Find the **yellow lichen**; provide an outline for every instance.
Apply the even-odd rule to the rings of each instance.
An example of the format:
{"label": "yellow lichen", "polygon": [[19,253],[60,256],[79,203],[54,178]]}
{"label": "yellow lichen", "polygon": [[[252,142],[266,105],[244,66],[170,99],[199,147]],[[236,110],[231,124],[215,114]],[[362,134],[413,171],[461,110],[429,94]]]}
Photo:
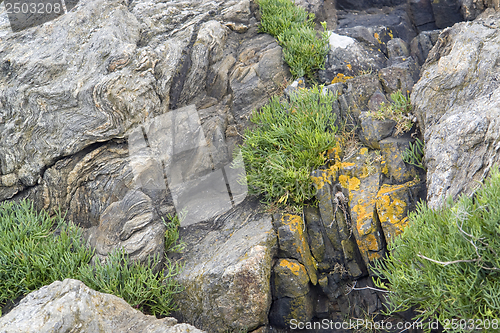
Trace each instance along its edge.
{"label": "yellow lichen", "polygon": [[347,76],[341,73],[338,73],[335,78],[331,81],[331,84],[338,83],[344,83],[348,80],[353,78],[353,76]]}
{"label": "yellow lichen", "polygon": [[288,268],[294,275],[299,276],[301,270],[303,270],[303,273],[307,273],[306,272],[303,266],[296,263],[291,262],[285,259],[281,259],[280,262],[280,266]]}
{"label": "yellow lichen", "polygon": [[[339,177],[339,181],[342,187],[346,188],[350,191],[348,192],[357,191],[358,191],[360,187],[360,182],[359,178],[355,177],[351,177],[344,175],[340,175]],[[350,195],[351,197],[351,192]]]}
{"label": "yellow lichen", "polygon": [[374,223],[371,223],[373,216],[373,207],[375,202],[374,198],[365,203],[363,199],[358,199],[358,203],[352,208],[352,212],[356,213],[356,227],[359,235],[367,235],[375,231],[376,227]]}
{"label": "yellow lichen", "polygon": [[297,215],[289,214],[284,214],[281,220],[284,225],[288,225],[290,231],[294,233],[297,232],[300,244],[293,244],[298,247],[296,249],[302,258],[302,262],[305,266],[310,279],[314,286],[317,284],[316,268],[314,264],[312,256],[310,252],[309,246],[305,237],[304,238],[304,233],[305,227],[301,217]]}

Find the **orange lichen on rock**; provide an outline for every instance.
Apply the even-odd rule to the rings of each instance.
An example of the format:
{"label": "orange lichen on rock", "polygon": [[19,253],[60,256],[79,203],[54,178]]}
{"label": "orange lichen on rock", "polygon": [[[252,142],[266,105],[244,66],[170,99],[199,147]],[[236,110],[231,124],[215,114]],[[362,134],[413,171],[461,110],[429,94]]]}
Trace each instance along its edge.
{"label": "orange lichen on rock", "polygon": [[303,272],[301,273],[307,274],[306,270],[305,270],[304,266],[301,265],[287,260],[285,259],[280,259],[279,265],[282,267],[288,268],[293,275],[299,276],[301,272],[302,270]]}
{"label": "orange lichen on rock", "polygon": [[343,187],[349,190],[349,195],[351,201],[352,198],[352,191],[359,191],[360,187],[360,179],[356,177],[351,177],[344,175],[340,175],[339,177],[339,181],[342,187]]}
{"label": "orange lichen on rock", "polygon": [[332,82],[331,80],[331,84],[338,83],[344,83],[348,80],[354,78],[353,76],[347,76],[341,73],[338,73],[335,78],[333,78]]}
{"label": "orange lichen on rock", "polygon": [[317,277],[316,268],[317,264],[312,256],[308,243],[304,234],[305,226],[303,221],[301,217],[297,215],[288,214],[284,214],[281,219],[282,225],[288,226],[289,230],[296,235],[296,239],[298,239],[299,244],[293,243],[296,247],[296,252],[300,254],[301,257],[299,261],[305,266],[308,273],[310,279],[314,286],[317,284]]}
{"label": "orange lichen on rock", "polygon": [[407,218],[409,196],[408,195],[408,189],[417,184],[414,180],[401,185],[390,185],[384,184],[380,189],[376,197],[377,213],[385,236],[387,241],[391,241],[395,237],[402,233],[405,228],[408,224],[408,216]]}

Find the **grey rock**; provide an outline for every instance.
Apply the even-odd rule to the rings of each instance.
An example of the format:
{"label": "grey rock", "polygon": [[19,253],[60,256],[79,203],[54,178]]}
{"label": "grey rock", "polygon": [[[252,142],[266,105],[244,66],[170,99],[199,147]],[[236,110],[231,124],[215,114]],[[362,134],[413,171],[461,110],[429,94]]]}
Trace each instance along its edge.
{"label": "grey rock", "polygon": [[500,74],[496,66],[499,55],[500,30],[496,24],[499,17],[497,13],[491,16],[486,16],[471,23],[461,23],[444,30],[423,67],[421,80],[415,85],[412,95],[412,102],[425,138],[425,156],[428,172],[427,179],[428,193],[427,197],[429,205],[433,207],[439,206],[448,195],[455,198],[461,193],[470,194],[486,176],[494,163],[498,162],[498,149],[499,125],[497,120],[500,110],[497,102],[500,92],[498,78]]}
{"label": "grey rock", "polygon": [[[123,136],[127,130],[160,107],[161,102],[154,89],[154,73],[135,71],[139,64],[137,45],[140,37],[139,22],[120,1],[95,1],[82,3],[76,10],[40,26],[7,36],[0,45],[5,74],[1,79],[1,95],[3,100],[1,109],[0,174],[16,179],[17,186],[35,186],[39,181],[41,172],[61,157],[73,154],[93,143]],[[29,38],[30,42],[19,42],[23,38]],[[31,96],[26,101],[23,96]]]}
{"label": "grey rock", "polygon": [[429,30],[433,30],[437,29],[435,21],[433,9],[431,0],[410,0],[409,3],[410,16],[411,16],[413,24],[415,25],[419,32]]}
{"label": "grey rock", "polygon": [[190,225],[181,231],[181,236],[186,245],[186,251],[183,255],[184,269],[177,279],[185,288],[185,292],[176,295],[176,300],[180,310],[175,314],[184,321],[191,323],[210,332],[224,332],[229,330],[254,329],[268,323],[267,315],[271,304],[271,291],[270,283],[272,259],[276,254],[277,242],[270,215],[259,213],[262,208],[256,201],[248,200],[227,213],[207,222]]}
{"label": "grey rock", "polygon": [[460,7],[461,13],[465,21],[469,21],[473,20],[481,14],[485,10],[488,8],[493,8],[498,9],[499,4],[497,0],[458,0]]}
{"label": "grey rock", "polygon": [[410,49],[408,43],[403,40],[399,38],[395,38],[390,40],[387,42],[387,48],[388,56],[389,58],[400,57],[408,57],[410,54]]}
{"label": "grey rock", "polygon": [[345,89],[345,99],[346,99],[351,112],[355,117],[355,119],[359,120],[359,117],[362,111],[368,111],[370,105],[370,101],[372,97],[375,93],[383,91],[381,83],[377,75],[373,74],[365,74],[367,75],[358,76],[352,79],[347,82],[347,89]]}
{"label": "grey rock", "polygon": [[241,45],[240,53],[229,77],[229,86],[233,94],[234,100],[231,107],[236,120],[247,119],[251,111],[264,105],[267,100],[269,92],[273,91],[279,83],[284,82],[286,77],[289,75],[282,60],[282,51],[272,36],[265,34],[256,37],[250,41],[247,41]]}
{"label": "grey rock", "polygon": [[412,40],[410,46],[411,52],[411,56],[418,61],[418,65],[423,65],[430,51],[437,41],[441,30],[432,30],[430,31],[426,31],[422,32]]}
{"label": "grey rock", "polygon": [[146,262],[152,256],[163,256],[165,227],[155,211],[151,199],[145,194],[139,190],[131,190],[125,195],[123,199],[108,206],[102,214],[100,218],[100,223],[98,227],[91,230],[88,239],[89,244],[95,249],[95,256],[100,259],[103,259],[115,250],[123,248],[125,252],[130,254],[131,260],[142,262]]}
{"label": "grey rock", "polygon": [[460,8],[460,0],[441,0],[439,1],[432,1],[431,3],[433,11],[436,26],[440,29],[452,26],[454,24],[463,21],[463,17]]}
{"label": "grey rock", "polygon": [[[400,38],[409,43],[416,33],[406,7],[406,4],[393,7],[371,8],[361,11],[356,10],[350,11],[338,11],[338,29],[359,29],[359,27],[378,29],[383,26],[392,36],[392,38]],[[379,33],[380,36],[380,31],[373,31]]]}
{"label": "grey rock", "polygon": [[308,12],[315,14],[315,16],[321,15],[321,10],[323,9],[324,1],[325,0],[298,0],[294,3],[298,6],[304,9]]}
{"label": "grey rock", "polygon": [[295,298],[285,297],[275,300],[269,314],[269,321],[272,326],[282,328],[289,328],[292,320],[296,320],[299,322],[310,322],[314,314],[314,299],[312,293],[309,293],[304,296],[297,297]]}
{"label": "grey rock", "polygon": [[321,82],[332,83],[339,73],[350,77],[354,76],[363,71],[377,70],[385,67],[387,59],[385,55],[375,47],[366,45],[353,38],[332,33],[330,37],[330,45],[331,49],[328,54],[325,64],[325,70],[319,70],[319,77]]}
{"label": "grey rock", "polygon": [[379,141],[380,141],[392,135],[396,122],[390,119],[383,120],[379,120],[375,119],[371,116],[366,113],[362,113],[360,117],[361,122],[360,125],[361,126],[360,139],[365,145],[373,149],[380,149]]}
{"label": "grey rock", "polygon": [[390,59],[389,63],[393,63],[389,66],[378,71],[378,75],[385,92],[389,95],[394,92],[400,90],[405,94],[411,93],[414,85],[419,80],[419,67],[412,57],[406,57],[395,57]]}
{"label": "grey rock", "polygon": [[343,9],[361,10],[366,9],[373,7],[377,7],[388,6],[388,7],[397,6],[405,3],[405,0],[364,0],[360,1],[352,0],[338,0],[337,3],[338,8]]}
{"label": "grey rock", "polygon": [[[224,1],[187,3],[179,2],[166,3],[152,0],[130,1],[115,1],[93,0],[78,5],[65,15],[42,25],[4,36],[1,45],[4,74],[1,85],[0,128],[3,134],[0,140],[0,200],[11,198],[23,190],[40,184],[46,170],[62,159],[79,153],[97,143],[125,137],[145,120],[190,103],[203,104],[207,97],[214,97],[239,116],[244,115],[265,102],[267,95],[258,92],[275,90],[279,82],[289,75],[281,58],[281,50],[272,37],[258,34],[251,1]],[[241,131],[247,121],[226,113],[222,118],[223,128],[237,121]],[[246,33],[235,33],[226,27],[230,23],[246,25]],[[256,73],[256,81],[245,75],[247,69]],[[31,96],[27,101],[21,96]]]}
{"label": "grey rock", "polygon": [[134,309],[122,299],[113,295],[98,292],[87,287],[81,281],[69,279],[62,281],[56,281],[51,284],[29,294],[12,310],[0,319],[0,331],[8,333],[31,332],[35,333],[91,332],[119,332],[178,333],[202,333],[202,331],[188,324],[178,324],[176,319],[170,317],[159,319],[153,316],[145,315],[139,311]]}

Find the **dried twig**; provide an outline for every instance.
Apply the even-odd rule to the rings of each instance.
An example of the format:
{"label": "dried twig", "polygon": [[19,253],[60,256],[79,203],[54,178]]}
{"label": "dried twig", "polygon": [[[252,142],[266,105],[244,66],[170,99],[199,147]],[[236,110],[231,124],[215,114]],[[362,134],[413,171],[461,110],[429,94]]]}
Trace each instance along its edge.
{"label": "dried twig", "polygon": [[429,258],[424,256],[419,253],[419,254],[416,255],[419,257],[427,260],[445,266],[452,264],[466,262],[476,262],[480,260],[478,257],[478,259],[460,260],[451,261],[445,262],[440,261]]}

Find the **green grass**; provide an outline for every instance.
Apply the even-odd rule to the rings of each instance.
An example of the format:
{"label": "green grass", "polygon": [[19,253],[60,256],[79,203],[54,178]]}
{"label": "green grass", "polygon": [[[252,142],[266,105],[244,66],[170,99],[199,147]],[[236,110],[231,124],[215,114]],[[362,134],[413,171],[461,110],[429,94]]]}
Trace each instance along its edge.
{"label": "green grass", "polygon": [[[81,229],[70,223],[66,223],[60,213],[52,217],[45,211],[37,212],[29,201],[23,201],[18,204],[10,202],[0,203],[0,307],[3,307],[6,303],[55,281],[71,278],[80,280],[95,290],[116,295],[123,298],[131,305],[152,314],[166,315],[176,308],[171,300],[173,295],[182,289],[172,278],[179,273],[181,266],[168,262],[165,271],[158,265],[161,261],[159,257],[152,258],[144,265],[131,262],[125,254],[119,250],[109,255],[104,263],[97,262],[94,266],[89,264],[94,252],[85,246],[82,240]],[[166,233],[170,246],[167,250],[173,249],[180,250],[176,225],[171,221]]]}
{"label": "green grass", "polygon": [[409,142],[409,147],[405,150],[402,157],[404,162],[415,166],[424,170],[425,171],[426,169],[424,165],[424,144],[418,137],[414,143]]}
{"label": "green grass", "polygon": [[314,14],[308,13],[303,9],[297,6],[289,0],[258,0],[259,7],[261,12],[260,31],[267,33],[275,37],[283,48],[283,54],[285,62],[290,66],[291,73],[295,78],[306,76],[313,79],[316,70],[324,68],[325,57],[329,50],[329,32],[326,31],[326,23],[322,23],[324,32],[320,33],[321,38],[317,38],[317,33],[315,29]]}
{"label": "green grass", "polygon": [[335,118],[331,108],[335,97],[332,93],[321,93],[321,87],[316,86],[309,90],[303,89],[291,94],[290,101],[281,99],[276,96],[270,99],[269,103],[258,112],[254,112],[250,121],[256,125],[252,130],[246,130],[244,137],[244,144],[240,147],[242,159],[238,159],[236,153],[234,166],[239,168],[244,161],[247,175],[246,181],[250,194],[262,194],[265,202],[270,203],[276,202],[282,204],[290,203],[299,206],[314,196],[316,192],[309,177],[312,171],[325,163],[324,152],[335,146],[335,135],[336,129],[334,125]]}
{"label": "green grass", "polygon": [[[476,193],[474,197],[462,195],[455,204],[450,199],[441,209],[430,209],[423,203],[419,205],[417,211],[409,214],[409,227],[389,245],[390,255],[386,260],[376,261],[373,270],[379,277],[376,281],[377,287],[388,289],[389,314],[415,307],[419,318],[438,319],[442,325],[450,324],[453,319],[482,322],[496,320],[500,329],[500,173],[496,165],[492,170],[491,176]],[[460,328],[455,330],[451,327],[450,332],[463,332]]]}
{"label": "green grass", "polygon": [[390,95],[392,101],[388,103],[384,102],[380,104],[379,110],[375,112],[371,112],[368,114],[376,119],[381,120],[390,119],[396,121],[395,136],[409,131],[413,128],[413,123],[411,114],[412,108],[410,98],[406,96],[399,90]]}

